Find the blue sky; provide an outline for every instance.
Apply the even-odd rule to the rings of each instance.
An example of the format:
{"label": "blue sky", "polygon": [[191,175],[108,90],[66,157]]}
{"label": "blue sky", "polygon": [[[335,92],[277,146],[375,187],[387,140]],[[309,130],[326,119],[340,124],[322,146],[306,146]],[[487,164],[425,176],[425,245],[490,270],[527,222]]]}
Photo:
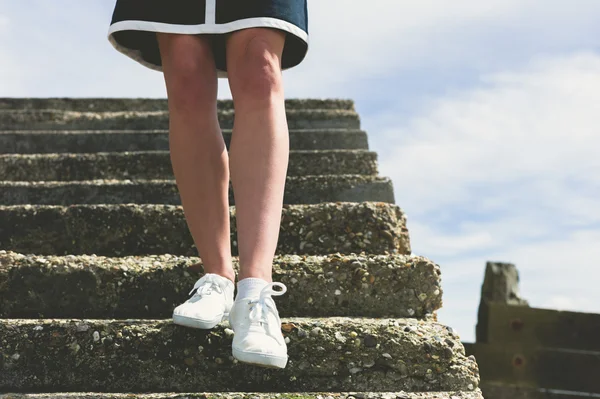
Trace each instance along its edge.
{"label": "blue sky", "polygon": [[[450,3],[439,0],[370,0],[368,9],[348,0],[309,0],[310,50],[304,63],[284,74],[287,97],[353,98],[372,147],[379,155],[381,174],[393,178],[397,203],[407,212],[414,253],[429,257],[443,267],[444,307],[439,320],[458,329],[463,339],[472,341],[485,262],[490,260],[515,262],[521,274],[521,292],[534,306],[600,313],[597,262],[600,258],[600,136],[597,129],[600,124],[600,2],[593,0],[455,0]],[[114,1],[102,0],[58,0],[52,1],[0,0],[0,96],[165,97],[163,77],[118,54],[105,39]],[[221,79],[219,98],[230,98],[226,81]]]}

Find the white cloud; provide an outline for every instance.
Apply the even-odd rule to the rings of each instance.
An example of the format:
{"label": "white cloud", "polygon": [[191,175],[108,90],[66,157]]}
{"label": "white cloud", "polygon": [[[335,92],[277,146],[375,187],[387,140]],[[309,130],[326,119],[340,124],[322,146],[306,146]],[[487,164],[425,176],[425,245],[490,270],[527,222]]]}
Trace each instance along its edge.
{"label": "white cloud", "polygon": [[[390,125],[377,140],[385,145],[380,152],[381,173],[391,177],[395,183],[397,201],[408,214],[414,252],[430,257],[441,264],[445,283],[445,321],[452,325],[474,325],[480,287],[486,260],[508,261],[516,263],[523,277],[523,294],[536,307],[566,306],[571,310],[600,312],[600,296],[595,283],[600,276],[600,270],[593,265],[600,256],[600,159],[600,136],[597,131],[600,121],[600,56],[591,52],[561,57],[539,58],[519,70],[483,76],[478,87],[433,100],[403,125],[392,126],[395,113],[392,109],[386,119]],[[465,301],[466,291],[473,296]]]}
{"label": "white cloud", "polygon": [[[394,176],[403,190],[397,194],[410,204],[417,203],[421,212],[429,212],[431,207],[469,203],[472,211],[484,210],[489,211],[505,205],[499,198],[508,196],[511,200],[536,206],[535,213],[541,208],[571,213],[577,221],[581,216],[592,216],[596,222],[600,221],[600,216],[583,214],[581,205],[598,206],[593,198],[572,186],[599,185],[596,173],[600,172],[600,157],[596,156],[600,141],[596,126],[600,119],[600,57],[593,54],[580,54],[558,60],[539,60],[523,71],[486,76],[480,88],[469,90],[454,96],[437,99],[427,105],[420,115],[416,115],[404,126],[391,126],[378,137],[386,142],[385,153],[393,153],[394,157],[381,160],[382,166]],[[481,187],[493,195],[473,198],[472,194]],[[530,196],[523,196],[520,190],[527,190]],[[561,195],[560,202],[556,200],[556,195]]]}
{"label": "white cloud", "polygon": [[3,10],[13,23],[8,31],[2,33],[3,36],[10,34],[10,38],[0,42],[1,65],[7,63],[14,66],[10,71],[19,71],[11,78],[13,85],[5,85],[6,75],[1,75],[0,96],[32,96],[39,97],[58,96],[62,97],[69,96],[85,97],[98,96],[116,97],[123,96],[139,97],[152,96],[166,96],[161,74],[146,69],[120,55],[111,46],[106,38],[112,10],[111,3],[104,0],[87,2],[60,0],[60,6],[55,2],[32,0],[25,3],[4,1],[2,5]]}
{"label": "white cloud", "polygon": [[18,92],[22,90],[21,82],[25,79],[25,75],[23,74],[22,70],[18,65],[12,53],[6,47],[7,38],[9,35],[11,26],[9,17],[0,13],[0,92],[0,96],[4,90],[6,93],[13,92]]}
{"label": "white cloud", "polygon": [[[330,96],[331,92],[352,94],[359,87],[366,91],[373,80],[383,79],[390,80],[408,70],[422,69],[446,72],[452,68],[470,69],[486,71],[527,58],[535,48],[559,50],[563,48],[595,46],[598,30],[596,21],[600,16],[600,3],[590,0],[579,1],[576,7],[569,3],[558,1],[528,0],[458,0],[443,6],[436,0],[410,1],[372,0],[366,8],[362,3],[343,0],[309,1],[311,47],[305,63],[299,69],[291,71],[288,87],[299,95],[316,95]],[[402,90],[402,86],[394,88],[388,85],[387,89]]]}

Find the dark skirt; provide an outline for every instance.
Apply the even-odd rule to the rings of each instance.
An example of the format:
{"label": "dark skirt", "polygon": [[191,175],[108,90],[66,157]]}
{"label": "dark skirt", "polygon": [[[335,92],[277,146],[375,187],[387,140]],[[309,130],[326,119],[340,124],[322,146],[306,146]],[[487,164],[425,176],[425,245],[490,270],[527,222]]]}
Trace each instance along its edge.
{"label": "dark skirt", "polygon": [[304,59],[308,49],[308,23],[307,0],[117,0],[107,38],[117,50],[143,65],[158,71],[162,71],[161,59],[156,37],[156,32],[186,34],[206,34],[211,38],[212,48],[219,77],[227,77],[225,52],[225,40],[228,33],[247,28],[262,27],[278,29],[287,33],[282,59],[282,69],[288,69],[297,65]]}

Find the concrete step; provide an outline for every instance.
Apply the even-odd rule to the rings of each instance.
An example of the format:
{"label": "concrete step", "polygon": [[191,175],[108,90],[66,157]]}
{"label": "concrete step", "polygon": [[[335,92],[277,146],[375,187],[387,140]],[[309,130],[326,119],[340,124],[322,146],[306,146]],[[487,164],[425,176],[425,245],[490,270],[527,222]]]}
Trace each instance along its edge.
{"label": "concrete step", "polygon": [[[14,110],[0,110],[0,130],[60,130],[64,129],[79,130],[152,129],[168,129],[168,111],[130,111],[108,112],[84,112],[53,110],[19,111]],[[354,110],[320,109],[310,110],[298,109],[287,110],[287,121],[289,129],[316,129],[337,128],[360,129],[360,120],[358,115]],[[224,129],[229,129],[233,128],[234,113],[231,109],[218,112],[220,126]]]}
{"label": "concrete step", "polygon": [[[89,181],[47,182],[24,182],[0,181],[0,204],[5,205],[33,204],[46,205],[101,204],[135,203],[144,204],[180,204],[179,192],[174,180],[87,180]],[[284,204],[315,204],[323,202],[356,202],[373,201],[394,203],[393,185],[389,178],[376,176],[352,175],[318,175],[314,176],[293,176],[287,177],[284,196]],[[229,200],[230,205],[235,204],[233,191],[230,183]]]}
{"label": "concrete step", "polygon": [[[166,99],[146,98],[0,98],[0,109],[7,110],[37,110],[52,109],[84,112],[129,111],[164,111],[168,109]],[[286,99],[285,103],[286,109],[331,109],[354,110],[354,101],[347,99]],[[219,100],[217,106],[219,110],[229,110],[233,109],[233,104],[232,100]]]}
{"label": "concrete step", "polygon": [[[34,253],[42,255],[92,254],[110,256],[158,254],[197,255],[180,206],[160,205],[115,204],[111,205],[37,206],[28,205],[0,206],[0,248],[23,253]],[[365,252],[373,254],[395,253],[411,254],[405,215],[397,205],[385,203],[347,203],[342,202],[310,205],[284,205],[277,250],[277,254],[319,254]],[[237,231],[235,223],[235,207],[230,207],[232,253],[237,256]]]}
{"label": "concrete step", "polygon": [[[82,318],[170,318],[175,307],[189,298],[188,293],[196,281],[204,272],[200,259],[169,255],[112,258],[93,256],[39,256],[0,251],[0,297],[4,298],[0,306],[0,317],[9,318]],[[439,266],[425,258],[405,255],[333,254],[324,256],[281,255],[275,258],[273,264],[273,279],[288,285],[289,291],[277,300],[281,316],[312,317],[341,316],[384,317],[410,317],[421,318],[441,308],[442,296]],[[237,256],[233,261],[235,270],[240,270]]]}
{"label": "concrete step", "polygon": [[3,360],[0,364],[0,391],[82,391],[121,392],[214,391],[383,391],[443,392],[476,390],[479,382],[478,368],[474,358],[466,358],[460,338],[446,327],[435,322],[410,319],[382,319],[336,318],[310,319],[282,319],[282,330],[289,341],[288,348],[289,360],[286,369],[271,370],[234,362],[231,356],[231,332],[224,323],[212,330],[197,330],[174,325],[171,320],[7,319],[0,320],[0,332],[3,348]]}
{"label": "concrete step", "polygon": [[[167,130],[160,130],[78,131],[0,131],[0,154],[20,153],[24,154],[43,153],[92,153],[96,152],[169,150],[169,142]],[[335,129],[303,130],[289,130],[290,150],[368,149],[368,140],[366,132],[359,130]],[[223,130],[225,145],[229,148],[232,135],[231,130]]]}
{"label": "concrete step", "polygon": [[469,392],[442,392],[418,393],[401,391],[397,392],[347,392],[343,393],[335,392],[293,393],[288,392],[274,393],[225,392],[205,393],[147,393],[143,394],[121,393],[96,393],[84,392],[24,394],[17,393],[0,394],[0,399],[484,399],[479,389]]}
{"label": "concrete step", "polygon": [[[169,151],[140,151],[138,152],[110,152],[86,154],[14,154],[0,155],[0,175],[2,180],[9,181],[59,181],[105,179],[174,179]],[[377,175],[377,153],[363,150],[333,150],[321,151],[310,150],[306,151],[290,151],[288,176],[349,174],[364,175]]]}

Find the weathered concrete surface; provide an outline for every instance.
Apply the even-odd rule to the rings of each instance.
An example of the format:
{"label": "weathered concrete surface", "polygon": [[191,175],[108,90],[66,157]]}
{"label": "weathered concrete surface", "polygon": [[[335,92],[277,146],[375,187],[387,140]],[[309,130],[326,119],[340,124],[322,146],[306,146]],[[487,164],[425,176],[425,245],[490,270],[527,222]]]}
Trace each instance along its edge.
{"label": "weathered concrete surface", "polygon": [[143,394],[95,393],[76,393],[20,394],[16,393],[0,394],[0,399],[484,399],[478,389],[470,392],[434,392],[430,393],[396,392],[350,392],[344,393],[330,392],[296,393],[283,392],[279,393],[258,393],[238,392],[216,393],[159,393]]}
{"label": "weathered concrete surface", "polygon": [[[200,259],[169,255],[111,258],[92,256],[68,256],[62,257],[29,255],[0,251],[0,318],[68,318],[72,317],[99,318],[170,318],[174,308],[188,298],[188,292],[204,271]],[[400,317],[422,318],[440,308],[443,302],[439,266],[425,258],[401,255],[373,255],[362,254],[315,256],[282,255],[275,258],[273,264],[273,280],[285,283],[289,289],[285,295],[277,299],[279,312],[283,316],[320,317],[325,316]],[[238,270],[238,258],[234,258],[234,269]]]}
{"label": "weathered concrete surface", "polygon": [[490,306],[496,303],[504,304],[514,306],[528,307],[528,301],[521,297],[519,287],[519,275],[515,265],[509,263],[487,262],[484,280],[481,291],[481,297],[478,312],[478,321],[476,327],[476,341],[482,343],[489,342],[489,337],[494,332],[490,330]]}
{"label": "weathered concrete surface", "polygon": [[343,318],[299,319],[283,319],[282,329],[289,340],[288,349],[290,360],[284,370],[270,370],[234,362],[231,357],[231,332],[222,325],[212,330],[196,330],[175,325],[169,320],[47,320],[5,319],[0,321],[2,352],[0,363],[0,391],[42,391],[176,392],[197,391],[301,391],[382,391],[401,390],[417,392],[460,391],[474,391],[479,385],[478,368],[473,357],[467,358],[459,338],[445,327],[437,323],[410,319],[357,319]]}
{"label": "weathered concrete surface", "polygon": [[528,302],[521,297],[519,287],[519,275],[515,264],[494,262],[487,262],[484,280],[481,292],[481,297],[482,301],[495,302],[503,303],[508,305],[523,306],[528,306]]}
{"label": "weathered concrete surface", "polygon": [[[16,206],[0,206],[0,248],[25,253],[36,253],[42,255],[92,254],[111,256],[158,254],[197,255],[180,206],[120,204],[113,205],[37,206],[28,205]],[[277,254],[318,254],[364,252],[374,254],[394,253],[411,254],[405,215],[397,205],[385,203],[366,202],[362,203],[325,203],[313,205],[284,205]],[[232,254],[237,255],[237,229],[235,223],[235,208],[231,207],[231,228]]]}
{"label": "weathered concrete surface", "polygon": [[[103,112],[84,112],[53,110],[19,111],[14,110],[0,110],[0,130],[25,130],[90,129],[100,130],[129,129],[168,129],[169,116],[167,111],[125,111]],[[288,127],[292,129],[339,128],[360,129],[360,120],[358,115],[354,110],[324,109],[307,110],[301,109],[292,109],[286,111]],[[218,117],[221,128],[230,130],[233,126],[234,114],[233,110],[223,110],[218,112]]]}
{"label": "weathered concrete surface", "polygon": [[[144,151],[142,152],[117,152],[84,154],[80,153],[62,154],[16,154],[0,155],[0,179],[7,181],[56,181],[110,179],[174,179],[169,151]],[[310,150],[306,151],[290,151],[288,176],[345,174],[368,175],[377,175],[377,153],[363,150]]]}
{"label": "weathered concrete surface", "polygon": [[[7,205],[33,204],[42,205],[107,204],[129,203],[148,204],[181,204],[179,193],[174,180],[137,180],[99,180],[56,182],[12,182],[0,181],[0,204]],[[311,176],[287,176],[283,203],[288,204],[315,204],[325,202],[357,202],[372,201],[394,203],[394,193],[391,179],[384,177],[360,175],[315,175]],[[229,192],[229,205],[235,205],[234,192],[230,183]]]}
{"label": "weathered concrete surface", "polygon": [[[122,151],[142,151],[169,150],[168,133],[163,130],[150,131],[146,130],[96,131],[85,131],[53,130],[51,131],[0,131],[0,153],[8,154],[13,153],[84,153]],[[366,131],[341,129],[303,129],[301,130],[289,130],[290,150],[369,149]],[[225,145],[229,148],[232,135],[231,130],[223,130]]]}
{"label": "weathered concrete surface", "polygon": [[[7,110],[49,110],[47,109],[87,112],[126,111],[166,111],[168,108],[166,99],[143,98],[0,98],[0,109]],[[354,102],[349,99],[286,99],[285,103],[286,109],[333,109],[354,110]],[[233,109],[233,100],[218,100],[217,104],[218,110],[229,110]]]}

